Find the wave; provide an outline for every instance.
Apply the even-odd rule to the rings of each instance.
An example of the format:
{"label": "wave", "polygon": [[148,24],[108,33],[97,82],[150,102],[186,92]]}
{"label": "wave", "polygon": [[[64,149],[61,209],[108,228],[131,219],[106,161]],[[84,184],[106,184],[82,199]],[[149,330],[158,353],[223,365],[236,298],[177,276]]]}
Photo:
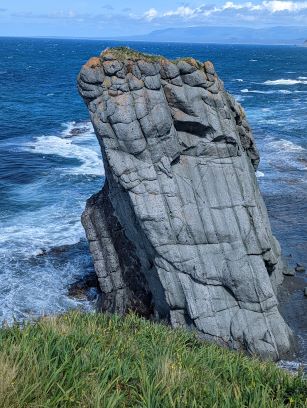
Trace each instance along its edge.
{"label": "wave", "polygon": [[[0,234],[0,277],[2,284],[0,291],[0,324],[4,319],[10,322],[16,320],[32,319],[44,314],[60,313],[68,309],[78,307],[91,311],[94,305],[91,301],[72,299],[67,294],[67,286],[83,276],[86,271],[92,270],[92,263],[85,239],[85,233],[80,221],[86,199],[99,189],[103,181],[102,177],[104,173],[99,147],[89,122],[68,122],[63,125],[63,130],[58,135],[40,136],[26,142],[21,146],[22,150],[43,156],[46,160],[46,169],[22,186],[11,187],[12,206],[15,203],[23,209],[3,219]],[[64,248],[57,251],[51,251],[55,246]],[[63,159],[49,160],[53,155]],[[79,174],[86,177],[76,177],[71,175]],[[35,157],[33,157],[33,166],[35,166]],[[89,179],[88,175],[95,175]]]}
{"label": "wave", "polygon": [[290,141],[284,139],[280,139],[282,140],[275,141],[268,143],[269,147],[276,149],[282,152],[299,152],[306,151],[306,149],[301,146],[294,143]]}
{"label": "wave", "polygon": [[11,324],[15,321],[31,320],[43,315],[61,313],[69,309],[79,308],[91,312],[94,308],[94,303],[87,300],[77,299],[69,297],[67,293],[67,287],[84,276],[84,272],[90,268],[91,264],[89,256],[86,252],[86,247],[78,249],[77,247],[71,254],[65,254],[53,256],[48,254],[41,256],[24,259],[13,256],[8,252],[6,256],[0,256],[2,267],[0,273],[1,280],[0,299],[1,306],[0,315],[0,324],[5,321]]}
{"label": "wave", "polygon": [[[9,250],[9,254],[19,254],[26,258],[35,255],[39,255],[42,249],[45,250],[55,245],[69,245],[77,243],[85,234],[80,222],[80,215],[83,209],[86,198],[92,194],[92,183],[80,177],[76,178],[67,177],[67,174],[74,175],[94,176],[92,181],[96,185],[104,175],[103,165],[98,144],[92,133],[92,126],[88,123],[81,123],[69,122],[64,125],[63,136],[42,136],[34,138],[31,142],[27,142],[22,146],[23,150],[45,157],[51,155],[77,160],[76,164],[70,161],[66,164],[64,159],[58,164],[51,161],[53,172],[44,172],[43,176],[20,188],[11,191],[15,202],[25,203],[24,211],[17,213],[13,220],[3,223],[0,235],[0,256]],[[75,127],[80,129],[86,127],[86,131],[75,138],[64,138],[65,133],[70,134]]]}
{"label": "wave", "polygon": [[280,360],[277,362],[277,366],[282,369],[286,370],[293,373],[297,373],[303,369],[304,370],[306,370],[307,368],[307,364],[297,361],[290,361],[284,360]]}
{"label": "wave", "polygon": [[[35,140],[26,144],[25,149],[34,153],[48,155],[56,155],[64,158],[77,159],[81,164],[80,166],[68,167],[65,170],[66,173],[83,175],[104,176],[104,172],[102,160],[98,152],[92,148],[80,145],[72,139],[68,139],[69,135],[65,135],[71,131],[67,128],[64,132],[63,137],[55,136],[41,136],[34,139]],[[83,139],[89,135],[85,133],[82,133]]]}
{"label": "wave", "polygon": [[285,90],[271,90],[267,91],[255,90],[250,90],[246,88],[241,90],[242,93],[248,93],[265,94],[277,94],[275,93],[284,94],[291,94],[292,92],[293,91]]}
{"label": "wave", "polygon": [[244,82],[244,80],[240,78],[236,79],[233,79],[233,81],[240,82]]}
{"label": "wave", "polygon": [[[6,254],[9,256],[17,255],[20,259],[27,259],[40,254],[42,250],[46,251],[56,245],[72,245],[78,243],[84,236],[84,231],[80,222],[80,211],[78,203],[74,209],[70,208],[72,203],[66,202],[63,196],[63,202],[43,207],[34,211],[22,213],[14,217],[14,224],[10,223],[2,225],[0,239],[1,250],[0,248],[0,256]],[[48,188],[45,184],[41,183],[41,188]],[[26,196],[26,191],[24,191],[22,196]]]}
{"label": "wave", "polygon": [[305,79],[302,78],[304,77],[300,77],[297,79],[287,79],[269,80],[268,80],[262,83],[265,85],[286,85],[288,86],[300,84],[307,84],[307,78]]}
{"label": "wave", "polygon": [[243,102],[245,100],[245,96],[239,95],[234,95],[235,98],[237,102]]}
{"label": "wave", "polygon": [[[305,156],[306,149],[301,146],[289,141],[283,139],[281,140],[277,140],[267,143],[265,147],[265,152],[262,157],[262,166],[269,171],[272,177],[287,183],[296,184],[299,189],[302,187],[302,183],[306,183],[305,173],[307,170],[307,163],[302,156]],[[284,194],[287,194],[288,189],[287,187]],[[280,185],[275,188],[280,188],[283,186]]]}

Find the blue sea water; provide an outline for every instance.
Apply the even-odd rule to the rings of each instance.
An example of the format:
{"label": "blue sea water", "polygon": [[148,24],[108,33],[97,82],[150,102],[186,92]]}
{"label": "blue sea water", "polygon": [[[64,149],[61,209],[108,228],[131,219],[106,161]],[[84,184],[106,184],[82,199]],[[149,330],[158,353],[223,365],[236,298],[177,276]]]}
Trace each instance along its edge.
{"label": "blue sea water", "polygon": [[[124,45],[118,41],[0,38],[0,187],[1,191],[0,210],[0,321],[22,320],[50,313],[58,313],[73,307],[93,308],[93,301],[72,299],[68,294],[67,287],[93,269],[80,219],[87,198],[100,189],[104,181],[104,171],[98,144],[89,121],[87,111],[76,90],[76,77],[83,63],[92,56],[97,55],[108,46]],[[219,75],[224,81],[226,89],[233,94],[245,109],[261,154],[261,162],[258,173],[259,183],[267,203],[274,232],[280,240],[285,255],[291,255],[292,262],[307,263],[307,177],[307,49],[287,46],[214,45],[167,43],[127,43],[142,52],[161,54],[171,58],[192,56],[202,61],[212,60]],[[51,249],[64,245],[70,245],[61,251]]]}

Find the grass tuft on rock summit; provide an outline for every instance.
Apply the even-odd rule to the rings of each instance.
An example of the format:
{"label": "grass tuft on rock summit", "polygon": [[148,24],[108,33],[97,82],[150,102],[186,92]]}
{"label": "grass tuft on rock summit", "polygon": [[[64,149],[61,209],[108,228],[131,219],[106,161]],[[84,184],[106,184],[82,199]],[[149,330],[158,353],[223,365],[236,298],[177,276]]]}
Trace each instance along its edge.
{"label": "grass tuft on rock summit", "polygon": [[44,318],[34,324],[27,323],[22,329],[16,325],[10,328],[0,328],[0,407],[6,408],[95,407],[111,408],[132,407],[160,408],[183,407],[192,408],[209,407],[238,408],[247,407],[252,408],[307,407],[307,383],[298,375],[291,375],[277,368],[274,364],[253,359],[237,352],[233,352],[215,345],[201,342],[190,332],[174,329],[139,318],[132,314],[123,318],[106,314],[83,314],[79,312],[71,312],[61,316]]}
{"label": "grass tuft on rock summit", "polygon": [[101,53],[101,56],[108,55],[112,55],[115,59],[120,61],[127,60],[131,60],[136,61],[142,59],[149,62],[157,62],[162,60],[166,60],[166,58],[162,56],[158,55],[144,53],[125,46],[120,46],[116,47],[108,48]]}
{"label": "grass tuft on rock summit", "polygon": [[180,61],[184,61],[194,66],[198,69],[203,69],[203,66],[201,62],[190,57],[184,57],[173,60],[160,55],[144,53],[128,47],[124,46],[119,46],[117,47],[107,48],[101,53],[100,57],[103,57],[107,55],[111,56],[115,59],[119,61],[130,60],[134,61],[143,60],[147,62],[157,62],[166,61],[174,63],[178,63]]}

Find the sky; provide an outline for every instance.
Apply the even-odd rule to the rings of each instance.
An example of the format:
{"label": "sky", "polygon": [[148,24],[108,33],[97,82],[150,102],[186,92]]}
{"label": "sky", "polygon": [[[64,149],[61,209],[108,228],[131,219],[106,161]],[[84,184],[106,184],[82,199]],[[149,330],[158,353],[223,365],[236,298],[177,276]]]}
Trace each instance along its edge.
{"label": "sky", "polygon": [[131,1],[119,0],[24,0],[0,0],[0,36],[48,36],[71,37],[93,37],[104,38],[131,35],[145,34],[155,30],[173,27],[210,26],[233,26],[256,27],[279,26],[307,26],[307,1],[275,0],[227,1],[223,0],[193,1],[184,2],[173,0],[135,0]]}

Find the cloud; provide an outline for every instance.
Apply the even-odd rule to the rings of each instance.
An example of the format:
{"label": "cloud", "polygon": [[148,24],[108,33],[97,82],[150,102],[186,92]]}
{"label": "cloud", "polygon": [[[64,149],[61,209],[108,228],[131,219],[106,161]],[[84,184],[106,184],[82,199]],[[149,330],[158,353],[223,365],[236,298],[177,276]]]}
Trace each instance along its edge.
{"label": "cloud", "polygon": [[12,13],[13,18],[14,17],[33,18],[50,19],[72,19],[79,18],[83,16],[88,16],[79,14],[73,10],[69,10],[67,11],[57,11],[45,14],[36,14],[30,11],[18,12]]}
{"label": "cloud", "polygon": [[[266,0],[259,3],[254,3],[250,1],[241,3],[235,3],[231,1],[227,1],[222,5],[218,6],[214,5],[210,6],[202,5],[195,8],[185,5],[180,6],[173,10],[169,10],[161,12],[153,8],[144,13],[144,18],[149,21],[156,19],[177,18],[181,18],[185,20],[190,20],[197,19],[201,17],[208,17],[215,14],[220,14],[240,11],[242,16],[245,15],[241,13],[254,13],[258,14],[262,13],[272,14],[283,13],[296,14],[307,9],[307,1],[299,2],[279,0]],[[248,15],[244,17],[248,19]]]}
{"label": "cloud", "polygon": [[148,21],[151,21],[158,16],[158,11],[154,8],[150,8],[149,10],[144,13],[144,19]]}
{"label": "cloud", "polygon": [[115,26],[120,33],[132,30],[136,32],[147,32],[152,29],[183,26],[209,25],[226,26],[233,26],[248,25],[252,26],[277,25],[294,25],[307,26],[307,0],[300,1],[282,0],[227,1],[219,4],[209,3],[204,4],[194,7],[191,4],[181,3],[178,7],[170,8],[166,5],[164,9],[159,9],[156,7],[149,7],[147,11],[140,13],[131,8],[126,8],[117,13],[107,4],[102,6],[103,10],[100,14],[83,13],[79,13],[75,10],[55,11],[51,13],[41,14],[36,14],[32,12],[20,12],[11,15],[15,17],[32,19],[53,20],[60,20],[71,23],[88,25],[97,23],[97,27],[102,27],[106,30],[109,29],[112,33]]}
{"label": "cloud", "polygon": [[265,9],[274,13],[285,11],[292,12],[297,12],[301,10],[307,9],[307,2],[298,2],[288,1],[275,0],[271,1],[263,1],[261,6]]}
{"label": "cloud", "polygon": [[164,13],[163,16],[173,16],[188,17],[192,17],[198,9],[193,9],[188,6],[180,6],[175,10],[171,10]]}

